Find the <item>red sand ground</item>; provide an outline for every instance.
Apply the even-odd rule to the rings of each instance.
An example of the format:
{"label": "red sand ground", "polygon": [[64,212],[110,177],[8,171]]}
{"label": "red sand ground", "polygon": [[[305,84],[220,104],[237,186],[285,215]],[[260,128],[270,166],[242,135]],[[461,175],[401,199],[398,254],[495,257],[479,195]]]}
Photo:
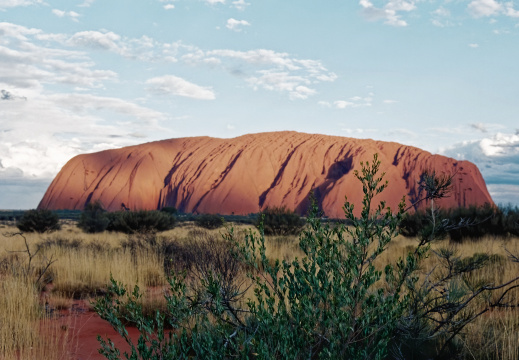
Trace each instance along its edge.
{"label": "red sand ground", "polygon": [[[55,313],[51,320],[46,320],[46,330],[51,332],[52,336],[57,336],[56,334],[62,333],[64,343],[60,348],[64,349],[61,358],[65,360],[88,360],[107,359],[98,353],[100,345],[97,339],[97,335],[101,335],[106,341],[107,337],[111,339],[121,351],[121,356],[125,350],[129,352],[130,348],[124,340],[111,326],[108,322],[100,318],[95,312],[91,311],[86,301],[80,300],[76,300],[72,305],[70,309],[60,311]],[[139,336],[138,330],[133,327],[128,327],[127,329],[132,340],[136,343]]]}
{"label": "red sand ground", "polygon": [[360,213],[362,189],[353,172],[360,169],[360,161],[370,161],[377,152],[390,187],[381,196],[393,210],[405,194],[408,206],[418,195],[417,181],[424,170],[433,169],[439,174],[455,174],[453,190],[449,197],[442,200],[439,205],[445,208],[493,203],[479,170],[472,163],[429,153],[420,149],[396,143],[292,132],[274,132],[246,135],[231,139],[200,137],[172,139],[95,153],[76,156],[67,163],[53,181],[40,203],[38,208],[53,209],[73,209],[82,210],[88,201],[99,199],[108,210],[121,210],[122,204],[129,209],[155,209],[170,205],[184,212],[204,213],[237,214],[257,213],[269,206],[285,206],[305,214],[308,204],[308,193],[313,190],[326,216],[342,218],[345,194]]}

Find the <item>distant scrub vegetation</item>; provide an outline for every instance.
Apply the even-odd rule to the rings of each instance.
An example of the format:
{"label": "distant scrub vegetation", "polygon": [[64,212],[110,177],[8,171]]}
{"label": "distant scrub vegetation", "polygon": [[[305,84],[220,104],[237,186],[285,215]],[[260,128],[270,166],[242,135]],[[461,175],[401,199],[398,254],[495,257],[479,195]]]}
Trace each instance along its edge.
{"label": "distant scrub vegetation", "polygon": [[295,212],[284,207],[268,207],[259,214],[255,224],[258,228],[262,226],[265,235],[275,235],[279,236],[294,235],[298,235],[301,231],[305,224],[305,221]]}
{"label": "distant scrub vegetation", "polygon": [[[465,239],[479,239],[489,235],[502,237],[519,236],[519,208],[509,205],[505,207],[497,207],[489,205],[478,207],[472,206],[467,208],[445,209],[438,210],[437,217],[443,219],[446,224],[459,224],[463,222],[464,226],[451,229],[447,228],[443,229],[444,236],[449,236],[452,241],[461,241]],[[401,233],[405,236],[410,237],[414,237],[418,236],[432,226],[431,217],[429,213],[422,211],[418,211],[414,213],[407,213],[404,217],[401,224]]]}
{"label": "distant scrub vegetation", "polygon": [[200,227],[208,229],[215,229],[223,226],[225,221],[223,217],[217,214],[200,214],[202,215],[198,215],[195,219],[195,224]]}
{"label": "distant scrub vegetation", "polygon": [[95,201],[87,204],[81,215],[77,226],[87,233],[95,233],[105,231],[111,231],[120,232],[128,234],[152,232],[159,232],[169,230],[175,226],[176,218],[168,211],[147,210],[131,211],[125,211],[107,212],[99,201]]}

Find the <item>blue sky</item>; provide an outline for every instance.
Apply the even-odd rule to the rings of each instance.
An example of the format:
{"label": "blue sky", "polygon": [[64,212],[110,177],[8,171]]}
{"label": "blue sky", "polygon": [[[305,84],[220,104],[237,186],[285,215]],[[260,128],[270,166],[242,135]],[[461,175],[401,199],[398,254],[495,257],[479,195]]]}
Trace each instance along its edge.
{"label": "blue sky", "polygon": [[0,209],[35,208],[49,184],[66,161],[77,154],[176,137],[195,136],[233,137],[248,133],[287,130],[399,142],[460,159],[470,160],[480,167],[495,202],[519,204],[519,30],[519,2],[491,0],[297,0],[140,0],[82,0],[78,1],[0,0]]}

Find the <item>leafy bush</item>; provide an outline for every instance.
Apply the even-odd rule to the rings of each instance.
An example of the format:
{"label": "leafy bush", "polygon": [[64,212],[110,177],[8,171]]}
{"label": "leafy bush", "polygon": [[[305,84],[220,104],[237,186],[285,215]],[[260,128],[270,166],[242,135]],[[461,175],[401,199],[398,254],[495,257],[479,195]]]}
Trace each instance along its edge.
{"label": "leafy bush", "polygon": [[305,223],[305,221],[296,213],[284,207],[267,207],[264,211],[260,213],[256,222],[256,226],[258,229],[262,223],[264,234],[267,235],[276,235],[280,236],[289,235],[296,235],[300,233]]}
{"label": "leafy bush", "polygon": [[[206,266],[214,262],[214,256],[198,263],[196,284],[187,281],[185,273],[175,274],[169,279],[170,290],[166,297],[168,310],[146,317],[139,302],[142,293],[136,286],[131,294],[120,284],[113,280],[106,296],[96,302],[95,310],[104,319],[108,320],[130,345],[131,354],[124,354],[128,358],[151,359],[202,358],[315,359],[458,358],[459,350],[454,340],[469,322],[494,307],[507,306],[507,296],[519,278],[501,285],[483,284],[472,273],[482,268],[492,259],[481,254],[462,259],[449,249],[440,249],[432,253],[440,259],[437,272],[419,277],[420,262],[431,254],[430,244],[436,237],[437,226],[431,226],[405,258],[381,268],[376,263],[398,231],[400,221],[405,211],[403,201],[395,214],[382,202],[376,206],[372,199],[388,186],[379,173],[380,163],[376,155],[372,162],[365,163],[355,175],[363,184],[364,194],[360,219],[353,215],[354,206],[347,201],[344,206],[345,216],[353,226],[323,224],[315,203],[308,218],[308,225],[301,235],[299,244],[305,256],[292,262],[267,259],[264,234],[261,224],[259,236],[251,231],[242,242],[236,240],[232,228],[226,236],[230,246],[222,254],[238,256],[248,268],[250,279],[254,284],[255,299],[249,299],[244,309],[239,297],[245,291],[238,275],[226,277],[222,266]],[[111,341],[98,338],[101,344],[100,353],[110,359],[119,359],[120,352]],[[127,336],[124,321],[136,324],[141,334],[136,344]],[[426,189],[427,197],[432,201],[447,182],[433,182],[434,188]],[[494,303],[490,300],[494,291],[503,291]],[[435,220],[441,229],[445,223]]]}
{"label": "leafy bush", "polygon": [[224,225],[224,219],[220,215],[214,214],[202,214],[197,216],[195,220],[195,224],[200,227],[207,229],[215,229],[220,227]]}
{"label": "leafy bush", "polygon": [[106,230],[108,226],[110,221],[106,211],[100,201],[96,201],[86,204],[84,210],[81,214],[77,226],[87,233],[97,233],[102,232]]}
{"label": "leafy bush", "polygon": [[138,211],[120,211],[108,213],[109,223],[107,227],[108,231],[122,232],[128,234],[151,232],[159,232],[169,230],[173,228],[176,222],[176,218],[168,213],[154,210],[142,210]]}
{"label": "leafy bush", "polygon": [[49,232],[55,231],[60,229],[59,219],[58,215],[53,212],[49,210],[41,209],[36,210],[30,210],[26,211],[16,225],[20,231],[25,232],[36,232],[40,233]]}

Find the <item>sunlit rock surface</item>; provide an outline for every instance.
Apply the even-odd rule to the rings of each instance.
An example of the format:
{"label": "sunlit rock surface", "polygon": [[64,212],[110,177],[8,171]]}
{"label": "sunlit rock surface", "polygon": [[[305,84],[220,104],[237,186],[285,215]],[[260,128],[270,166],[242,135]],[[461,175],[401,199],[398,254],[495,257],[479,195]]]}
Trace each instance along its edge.
{"label": "sunlit rock surface", "polygon": [[389,186],[377,200],[384,200],[394,210],[405,194],[407,206],[417,200],[417,183],[424,170],[431,169],[440,174],[454,174],[454,185],[449,197],[439,202],[443,208],[493,203],[479,169],[472,163],[429,153],[420,149],[396,143],[292,132],[273,132],[246,135],[231,139],[204,137],[181,138],[153,142],[140,145],[76,156],[65,165],[50,185],[38,207],[48,209],[83,209],[86,202],[99,199],[108,210],[119,210],[123,207],[131,209],[159,209],[166,206],[172,206],[184,212],[231,214],[257,213],[268,206],[285,206],[305,214],[308,207],[308,196],[312,189],[326,215],[332,217],[343,217],[342,207],[346,196],[360,212],[363,193],[361,185],[354,175],[354,170],[359,170],[361,161],[372,160],[373,154],[378,152]]}

